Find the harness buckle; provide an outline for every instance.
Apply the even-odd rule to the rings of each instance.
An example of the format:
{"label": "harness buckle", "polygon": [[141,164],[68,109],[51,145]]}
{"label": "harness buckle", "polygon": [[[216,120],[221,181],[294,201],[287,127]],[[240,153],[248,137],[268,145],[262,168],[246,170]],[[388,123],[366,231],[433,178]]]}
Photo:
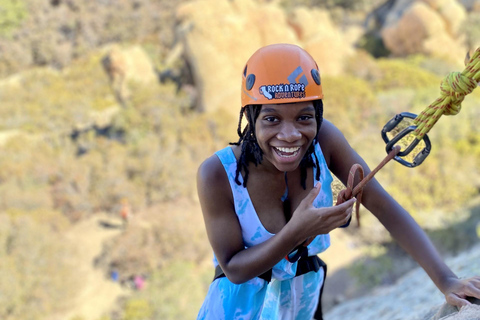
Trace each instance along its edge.
{"label": "harness buckle", "polygon": [[286,255],[285,259],[290,262],[293,263],[304,257],[308,257],[308,250],[307,246],[304,245],[305,242],[304,242],[293,249],[290,253]]}
{"label": "harness buckle", "polygon": [[[426,158],[430,154],[431,148],[430,140],[426,134],[424,136],[421,140],[410,134],[418,128],[412,125],[407,127],[402,130],[398,127],[404,118],[415,119],[418,115],[408,112],[405,112],[395,115],[391,120],[386,123],[381,132],[382,137],[386,144],[386,152],[389,153],[393,150],[394,146],[402,139],[411,140],[410,144],[405,149],[400,151],[393,159],[407,167],[412,168],[421,164]],[[418,144],[423,141],[425,147],[412,156],[413,160],[409,161],[403,157],[410,154],[413,150],[417,149]],[[392,131],[397,132],[394,137],[391,139],[386,135]]]}

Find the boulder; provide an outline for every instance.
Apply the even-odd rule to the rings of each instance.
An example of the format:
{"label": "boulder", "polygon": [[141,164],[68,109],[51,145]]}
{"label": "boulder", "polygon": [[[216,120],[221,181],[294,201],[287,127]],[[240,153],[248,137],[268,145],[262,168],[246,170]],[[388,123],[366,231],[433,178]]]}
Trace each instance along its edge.
{"label": "boulder", "polygon": [[467,14],[465,9],[460,3],[455,0],[421,0],[426,3],[439,14],[445,23],[446,30],[450,37],[454,38],[458,37],[461,27],[463,23],[467,18]]}
{"label": "boulder", "polygon": [[346,58],[354,54],[355,50],[352,44],[359,38],[360,34],[347,41],[348,36],[332,23],[328,12],[320,9],[311,9],[304,7],[299,7],[293,11],[288,21],[297,33],[297,37],[303,48],[309,52],[317,62],[322,73],[329,75],[340,75],[344,70]]}
{"label": "boulder", "polygon": [[396,56],[403,56],[411,54],[419,53],[447,58],[458,63],[464,57],[466,50],[463,39],[459,36],[459,32],[461,25],[466,19],[466,11],[456,0],[401,0],[396,3],[388,14],[381,32],[382,38],[387,48]]}
{"label": "boulder", "polygon": [[123,48],[117,45],[113,45],[107,49],[107,54],[102,58],[102,63],[105,71],[110,80],[112,88],[118,101],[119,101],[123,106],[130,96],[130,92],[128,86],[128,82],[135,82],[143,84],[148,84],[157,82],[157,77],[152,63],[150,59],[143,49],[139,46],[134,46]]}

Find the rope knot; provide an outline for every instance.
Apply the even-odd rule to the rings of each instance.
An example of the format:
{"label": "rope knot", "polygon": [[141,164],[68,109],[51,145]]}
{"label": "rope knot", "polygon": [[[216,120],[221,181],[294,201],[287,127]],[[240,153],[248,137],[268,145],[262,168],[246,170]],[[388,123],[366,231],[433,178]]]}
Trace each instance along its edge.
{"label": "rope knot", "polygon": [[466,68],[461,72],[453,72],[448,74],[441,82],[441,96],[420,113],[414,121],[414,125],[418,128],[413,132],[418,140],[422,139],[436,123],[442,115],[455,115],[459,113],[461,109],[461,104],[466,96],[474,90],[480,82],[480,47],[475,50],[471,59],[467,53]]}
{"label": "rope knot", "polygon": [[442,80],[440,88],[442,97],[445,101],[444,105],[444,115],[455,115],[459,113],[461,109],[461,104],[464,100],[465,96],[469,94],[476,88],[477,84],[475,80],[465,75],[460,72],[451,72]]}

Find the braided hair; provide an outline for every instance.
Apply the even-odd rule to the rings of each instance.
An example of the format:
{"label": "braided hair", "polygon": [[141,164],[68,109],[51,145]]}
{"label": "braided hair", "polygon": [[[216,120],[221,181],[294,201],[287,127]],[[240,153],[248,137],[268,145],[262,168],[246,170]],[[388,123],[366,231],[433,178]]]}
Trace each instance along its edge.
{"label": "braided hair", "polygon": [[[243,185],[245,188],[248,180],[249,172],[248,166],[251,161],[256,166],[262,162],[263,158],[263,152],[257,142],[255,131],[255,123],[259,115],[261,109],[261,105],[248,105],[240,110],[239,121],[237,129],[237,133],[239,137],[239,141],[230,143],[230,145],[234,145],[241,146],[241,154],[237,161],[237,166],[236,170],[235,181],[238,185],[242,185],[239,179],[239,177],[242,171],[244,172]],[[320,180],[320,170],[319,161],[315,153],[315,146],[317,142],[317,136],[323,120],[323,104],[322,100],[314,100],[313,103],[315,110],[315,117],[317,125],[316,135],[300,163],[301,179],[301,184],[304,190],[306,188],[307,168],[311,167],[315,167],[319,170],[316,171],[316,179]],[[248,123],[242,131],[242,121],[244,113]]]}

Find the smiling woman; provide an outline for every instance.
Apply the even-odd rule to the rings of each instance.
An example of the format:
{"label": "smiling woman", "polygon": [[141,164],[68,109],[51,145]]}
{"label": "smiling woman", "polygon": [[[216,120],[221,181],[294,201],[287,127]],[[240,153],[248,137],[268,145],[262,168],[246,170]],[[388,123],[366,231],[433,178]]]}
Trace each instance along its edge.
{"label": "smiling woman", "polygon": [[267,167],[271,166],[273,170],[285,172],[292,171],[299,167],[302,159],[307,152],[317,134],[317,124],[315,118],[315,109],[311,101],[292,104],[265,105],[261,107],[259,115],[259,121],[256,121],[255,130],[258,144],[261,150],[264,150],[263,164]]}
{"label": "smiling woman", "polygon": [[[323,94],[320,75],[317,64],[307,52],[295,45],[278,44],[261,48],[248,60],[243,72],[242,93],[242,105],[238,127],[239,140],[204,161],[198,170],[197,187],[208,237],[214,253],[215,275],[197,319],[322,319],[320,299],[326,273],[326,265],[316,256],[330,246],[330,231],[349,224],[355,198],[332,207],[332,172],[346,185],[351,166],[359,163],[367,175],[370,171],[365,162],[350,146],[340,131],[331,123],[323,118]],[[373,178],[363,190],[362,204],[374,214],[400,244],[417,260],[450,303],[459,306],[467,303],[466,296],[480,297],[480,277],[460,281],[444,263],[424,233],[409,215]],[[247,124],[242,131],[242,118],[247,118]]]}

